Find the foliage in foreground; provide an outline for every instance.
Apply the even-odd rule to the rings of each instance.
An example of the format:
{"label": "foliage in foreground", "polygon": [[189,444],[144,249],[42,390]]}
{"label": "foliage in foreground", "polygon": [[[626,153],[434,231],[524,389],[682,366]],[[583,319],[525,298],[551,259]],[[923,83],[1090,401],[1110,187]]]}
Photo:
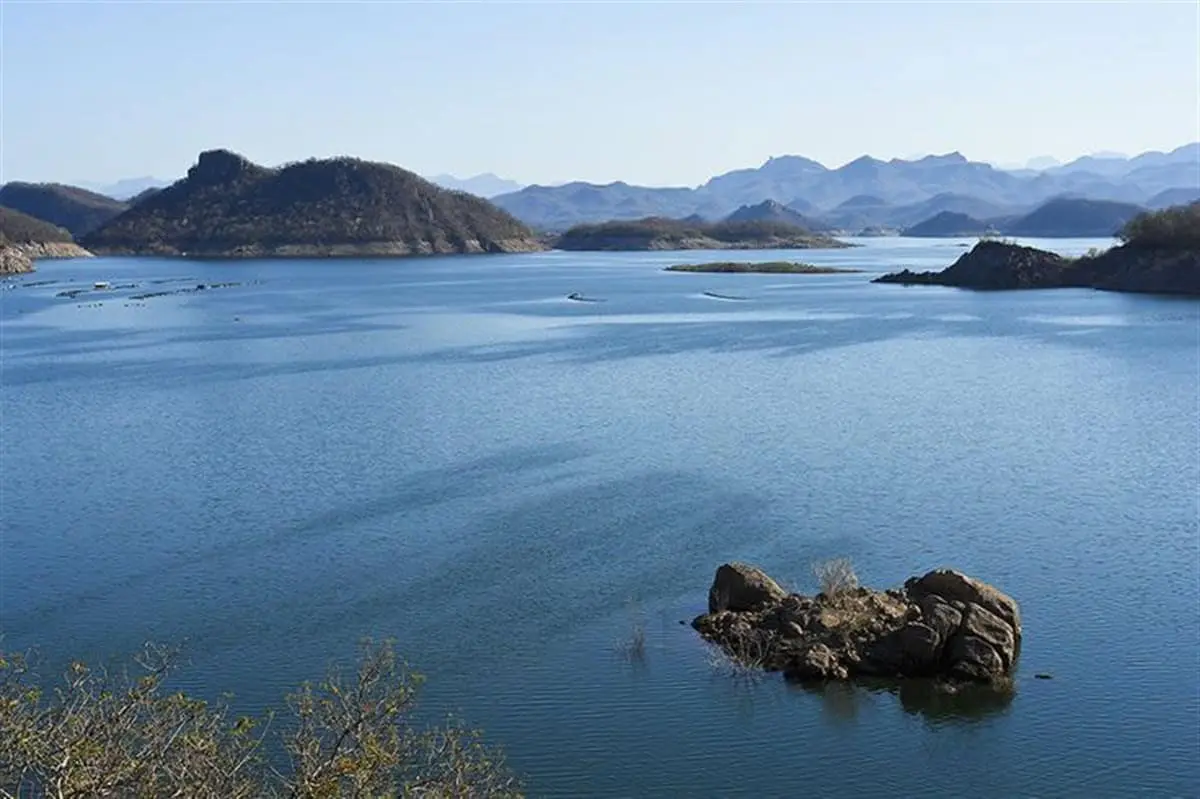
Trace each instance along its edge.
{"label": "foliage in foreground", "polygon": [[[225,702],[210,704],[163,688],[177,658],[174,652],[150,645],[137,660],[141,676],[115,675],[73,662],[61,686],[50,695],[39,688],[25,657],[0,654],[0,797],[232,797],[291,797],[295,799],[331,799],[335,797],[518,797],[521,787],[505,766],[501,753],[485,745],[478,734],[453,723],[426,731],[413,726],[411,715],[421,678],[397,662],[391,645],[366,643],[362,646],[356,676],[347,680],[335,668],[319,685],[306,684],[287,698],[287,714],[259,721],[232,717]],[[279,746],[282,756],[268,758],[266,750]]]}

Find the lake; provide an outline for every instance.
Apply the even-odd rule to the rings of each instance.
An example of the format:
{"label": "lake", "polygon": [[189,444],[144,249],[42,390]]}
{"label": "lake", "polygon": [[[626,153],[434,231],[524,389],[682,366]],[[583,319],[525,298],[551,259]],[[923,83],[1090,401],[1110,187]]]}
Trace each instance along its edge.
{"label": "lake", "polygon": [[[431,717],[453,710],[502,745],[536,797],[927,796],[1196,796],[1200,779],[1200,301],[1074,290],[989,293],[868,283],[882,271],[943,268],[962,252],[961,242],[868,238],[850,250],[758,253],[553,253],[406,260],[198,262],[132,258],[44,263],[0,293],[3,477],[0,487],[0,626],[6,648],[38,647],[49,657],[106,658],[133,652],[145,638],[187,645],[182,687],[209,696],[233,690],[239,711],[278,707],[286,690],[351,657],[361,636],[394,637],[407,661],[428,676],[422,707]],[[688,621],[704,610],[714,570],[725,560],[749,560],[798,590],[815,591],[812,563],[844,555],[865,584],[884,587],[945,564],[995,584],[1021,602],[1025,634],[1015,696],[984,707],[862,688],[788,686],[776,675],[748,682],[717,671]],[[664,265],[705,260],[799,260],[866,270],[838,275],[665,274]],[[617,651],[637,624],[646,627],[646,657],[632,662]],[[1109,242],[1065,240],[1039,244],[1070,254]],[[239,285],[131,299],[221,281]]]}

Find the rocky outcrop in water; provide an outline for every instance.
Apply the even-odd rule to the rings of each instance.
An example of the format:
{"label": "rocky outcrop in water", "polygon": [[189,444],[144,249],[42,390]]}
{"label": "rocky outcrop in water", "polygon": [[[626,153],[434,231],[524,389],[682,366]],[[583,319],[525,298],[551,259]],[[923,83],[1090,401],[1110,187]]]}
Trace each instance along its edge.
{"label": "rocky outcrop in water", "polygon": [[1154,250],[1128,245],[1113,248],[1100,254],[1078,258],[1068,258],[1038,249],[1000,242],[986,241],[979,243],[944,271],[918,273],[907,270],[882,276],[872,282],[911,285],[937,285],[986,290],[1029,289],[1075,287],[1127,292],[1169,294],[1200,296],[1200,250]]}
{"label": "rocky outcrop in water", "polygon": [[1018,659],[1022,631],[1018,604],[994,587],[953,570],[936,570],[907,581],[902,589],[879,591],[850,585],[811,597],[785,591],[761,569],[741,562],[719,567],[709,594],[709,612],[694,619],[693,627],[737,663],[783,672],[787,678],[800,681],[863,678],[937,678],[949,684],[974,683],[1006,684]]}

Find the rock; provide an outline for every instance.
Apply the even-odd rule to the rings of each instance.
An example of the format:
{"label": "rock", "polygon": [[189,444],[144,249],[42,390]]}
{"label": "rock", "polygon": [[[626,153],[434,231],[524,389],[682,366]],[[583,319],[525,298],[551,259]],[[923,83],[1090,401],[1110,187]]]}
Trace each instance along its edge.
{"label": "rock", "polygon": [[1013,599],[990,585],[953,570],[936,570],[907,581],[903,590],[876,591],[863,587],[810,597],[787,593],[761,569],[743,562],[721,565],[709,593],[709,612],[693,620],[693,627],[706,639],[720,646],[729,657],[746,665],[782,671],[789,680],[842,680],[856,677],[935,678],[951,688],[962,682],[1004,684],[1017,663],[1021,636],[1019,607]]}
{"label": "rock", "polygon": [[959,602],[977,605],[989,611],[1010,625],[1019,636],[1021,629],[1018,606],[1014,600],[991,586],[950,569],[938,569],[930,572],[919,578],[912,578],[905,583],[905,589],[908,595],[919,602],[926,597],[934,595],[952,603]]}
{"label": "rock", "polygon": [[815,680],[845,680],[848,676],[848,670],[840,663],[838,658],[831,648],[819,643],[806,648],[797,654],[789,663],[785,671],[785,679],[804,682]]}
{"label": "rock", "polygon": [[775,581],[758,568],[742,563],[735,562],[718,567],[709,595],[709,614],[727,610],[741,612],[759,610],[781,602],[788,594]]}

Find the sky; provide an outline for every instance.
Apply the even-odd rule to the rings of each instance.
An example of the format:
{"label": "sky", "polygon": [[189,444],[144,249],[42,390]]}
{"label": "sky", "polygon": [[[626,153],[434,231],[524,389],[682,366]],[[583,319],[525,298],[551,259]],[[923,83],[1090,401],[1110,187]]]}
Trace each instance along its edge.
{"label": "sky", "polygon": [[864,154],[885,158],[958,151],[975,160],[1017,164],[1043,154],[1066,160],[1088,152],[1166,150],[1200,139],[1200,2],[1064,3],[785,3],[225,2],[0,0],[0,181],[102,182],[141,176],[179,178],[203,150],[224,147],[268,166],[309,157],[346,155],[391,162],[422,174],[491,172],[526,183],[623,181],[646,185],[695,185],[726,170],[757,166],[771,156],[800,153],[834,167]]}

